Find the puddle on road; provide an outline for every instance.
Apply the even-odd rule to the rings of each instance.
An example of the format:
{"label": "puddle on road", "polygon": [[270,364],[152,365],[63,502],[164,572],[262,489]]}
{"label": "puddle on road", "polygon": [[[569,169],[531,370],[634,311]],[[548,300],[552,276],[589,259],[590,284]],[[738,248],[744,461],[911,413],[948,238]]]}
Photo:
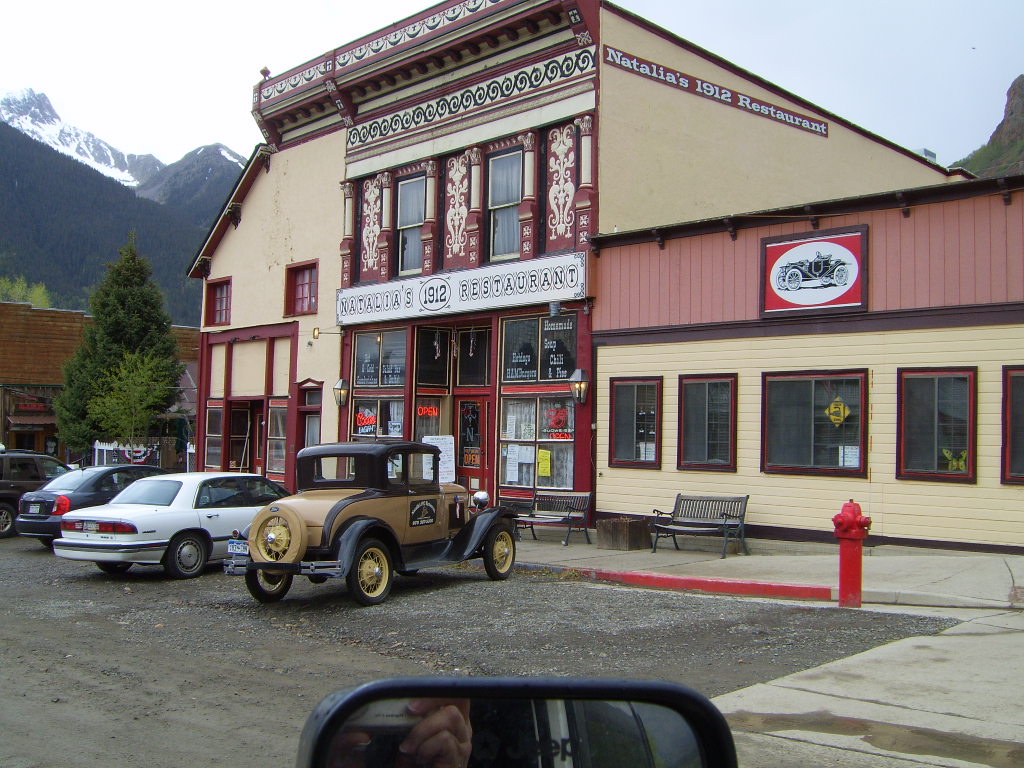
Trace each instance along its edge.
{"label": "puddle on road", "polygon": [[1000,768],[1015,768],[1024,765],[1024,743],[993,740],[924,728],[903,726],[876,721],[838,716],[826,711],[792,714],[764,714],[741,711],[727,716],[728,723],[735,730],[757,733],[775,733],[781,731],[799,731],[825,733],[855,737],[878,749],[909,755],[926,755],[952,759]]}

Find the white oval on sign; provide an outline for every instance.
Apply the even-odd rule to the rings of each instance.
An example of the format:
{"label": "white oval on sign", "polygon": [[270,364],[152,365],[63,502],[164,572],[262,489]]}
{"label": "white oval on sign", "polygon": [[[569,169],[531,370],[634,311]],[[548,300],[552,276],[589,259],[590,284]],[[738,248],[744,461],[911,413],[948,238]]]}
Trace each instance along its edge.
{"label": "white oval on sign", "polygon": [[776,295],[785,302],[807,306],[829,303],[842,296],[856,283],[859,273],[857,259],[849,249],[836,243],[824,241],[815,241],[801,244],[787,251],[769,267],[768,277],[769,285]]}

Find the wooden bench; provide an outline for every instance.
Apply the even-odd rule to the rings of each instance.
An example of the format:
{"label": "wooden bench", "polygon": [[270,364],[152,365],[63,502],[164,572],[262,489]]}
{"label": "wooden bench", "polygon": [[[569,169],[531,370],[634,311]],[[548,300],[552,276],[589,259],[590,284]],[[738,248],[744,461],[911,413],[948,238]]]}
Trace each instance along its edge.
{"label": "wooden bench", "polygon": [[572,530],[583,530],[588,545],[590,541],[587,526],[587,519],[590,506],[591,494],[587,492],[538,492],[531,499],[502,501],[502,504],[512,509],[516,514],[517,531],[521,528],[529,528],[534,539],[537,539],[534,525],[567,526],[566,535],[561,544],[567,547]]}
{"label": "wooden bench", "polygon": [[650,526],[652,541],[652,553],[657,551],[658,539],[671,536],[677,551],[679,547],[676,537],[680,535],[722,535],[724,540],[721,558],[725,558],[730,538],[739,541],[745,554],[750,555],[745,539],[744,520],[748,496],[718,496],[677,494],[672,513],[667,513],[654,508]]}

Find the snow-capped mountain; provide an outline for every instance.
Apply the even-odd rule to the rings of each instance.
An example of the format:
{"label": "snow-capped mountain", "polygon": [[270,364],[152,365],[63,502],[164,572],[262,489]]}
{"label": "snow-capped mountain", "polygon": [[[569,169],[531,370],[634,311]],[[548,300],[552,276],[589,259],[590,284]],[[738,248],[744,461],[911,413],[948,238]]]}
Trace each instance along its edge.
{"label": "snow-capped mountain", "polygon": [[0,120],[24,134],[134,190],[138,196],[173,208],[188,220],[206,227],[219,210],[246,163],[243,158],[222,144],[213,144],[195,149],[173,164],[166,165],[152,155],[137,155],[125,154],[93,134],[62,121],[46,95],[27,89],[0,96]]}
{"label": "snow-capped mountain", "polygon": [[127,186],[134,187],[144,183],[164,168],[164,164],[152,155],[136,155],[126,154],[108,144],[91,133],[63,122],[46,95],[36,93],[30,88],[0,96],[0,119],[25,134]]}

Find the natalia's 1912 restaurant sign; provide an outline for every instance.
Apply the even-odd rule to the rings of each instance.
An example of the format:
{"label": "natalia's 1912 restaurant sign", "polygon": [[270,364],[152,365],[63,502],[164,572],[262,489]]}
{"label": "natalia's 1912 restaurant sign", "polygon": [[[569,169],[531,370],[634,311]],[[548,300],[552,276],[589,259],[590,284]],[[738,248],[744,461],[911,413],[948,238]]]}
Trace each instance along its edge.
{"label": "natalia's 1912 restaurant sign", "polygon": [[336,307],[337,325],[342,326],[407,318],[480,311],[550,302],[582,299],[586,297],[586,253],[576,253],[514,262],[343,289],[337,291]]}
{"label": "natalia's 1912 restaurant sign", "polygon": [[672,68],[605,45],[604,52],[604,64],[627,71],[682,92],[693,94],[736,109],[826,138],[829,134],[829,125],[826,121],[794,111],[679,71]]}
{"label": "natalia's 1912 restaurant sign", "polygon": [[867,283],[867,226],[852,227],[762,239],[761,280],[762,316],[799,313],[818,313],[828,311],[857,311],[866,309]]}

